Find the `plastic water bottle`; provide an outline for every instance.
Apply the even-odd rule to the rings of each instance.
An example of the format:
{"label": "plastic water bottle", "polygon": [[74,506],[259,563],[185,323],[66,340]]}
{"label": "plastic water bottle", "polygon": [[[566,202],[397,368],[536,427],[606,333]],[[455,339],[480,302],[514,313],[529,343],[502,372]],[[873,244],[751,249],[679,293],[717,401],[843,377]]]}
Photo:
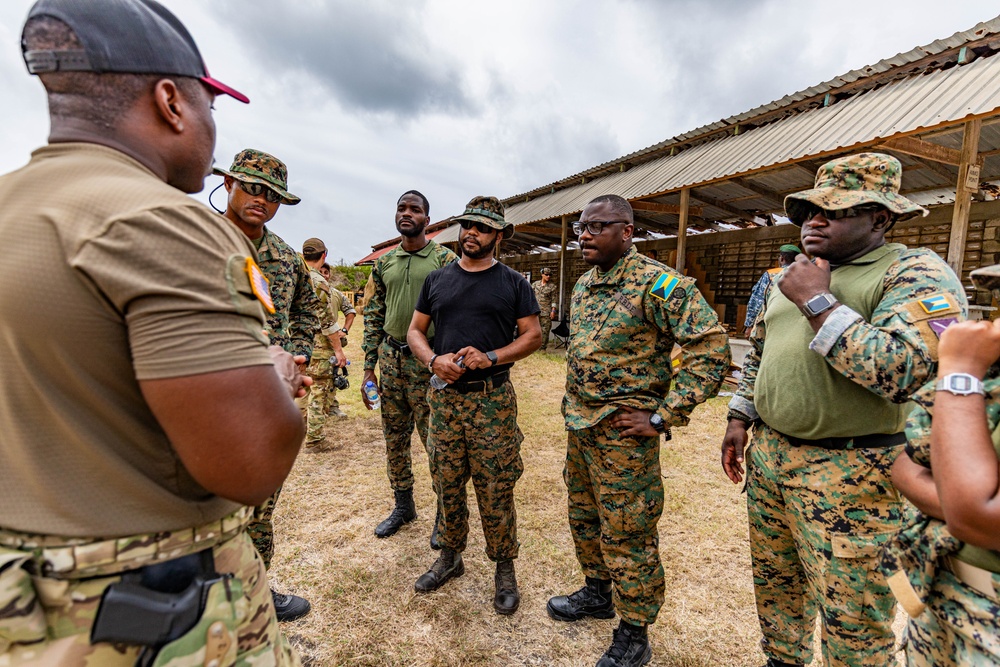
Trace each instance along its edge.
{"label": "plastic water bottle", "polygon": [[[447,387],[450,384],[435,374],[431,377],[429,382],[432,388],[436,390],[441,390]],[[464,355],[458,358],[455,362],[460,368],[464,368]]]}
{"label": "plastic water bottle", "polygon": [[364,384],[364,392],[370,403],[370,410],[376,410],[380,409],[380,398],[377,387],[373,381],[369,380]]}

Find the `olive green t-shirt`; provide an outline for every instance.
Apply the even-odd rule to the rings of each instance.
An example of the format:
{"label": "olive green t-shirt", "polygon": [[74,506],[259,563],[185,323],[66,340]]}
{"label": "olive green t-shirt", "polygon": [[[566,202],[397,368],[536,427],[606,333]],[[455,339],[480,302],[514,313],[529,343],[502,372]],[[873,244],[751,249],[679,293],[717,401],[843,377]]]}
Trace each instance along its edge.
{"label": "olive green t-shirt", "polygon": [[187,472],[140,392],[139,381],[186,376],[271,363],[263,333],[263,310],[252,292],[246,262],[255,255],[249,241],[228,221],[158,178],[141,164],[121,152],[93,144],[67,143],[40,148],[25,167],[0,177],[0,234],[6,249],[0,256],[0,377],[0,528],[58,536],[110,538],[197,526],[232,513],[239,505],[207,492]]}

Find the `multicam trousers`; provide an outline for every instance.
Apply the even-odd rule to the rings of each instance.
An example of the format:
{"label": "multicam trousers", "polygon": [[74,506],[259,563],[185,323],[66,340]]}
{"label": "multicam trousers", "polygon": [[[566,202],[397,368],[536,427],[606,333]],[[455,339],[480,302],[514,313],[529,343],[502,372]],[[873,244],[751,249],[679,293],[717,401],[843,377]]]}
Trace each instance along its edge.
{"label": "multicam trousers", "polygon": [[654,623],[663,601],[665,589],[664,574],[658,551],[659,538],[657,525],[663,509],[663,490],[659,457],[660,437],[622,437],[607,418],[592,427],[568,432],[568,444],[564,478],[568,490],[569,522],[579,562],[585,576],[613,582],[616,612],[629,623],[646,625]]}
{"label": "multicam trousers", "polygon": [[319,442],[323,437],[323,433],[327,417],[335,410],[340,407],[336,397],[337,390],[333,383],[333,378],[335,367],[328,358],[321,358],[313,357],[308,370],[308,375],[314,380],[310,390],[307,412],[307,433],[306,440],[307,444]]}
{"label": "multicam trousers", "polygon": [[769,658],[793,664],[807,664],[811,660],[816,613],[820,614],[824,664],[830,667],[869,667],[894,665],[892,624],[896,604],[883,575],[877,570],[879,550],[902,525],[904,506],[890,479],[890,468],[901,447],[894,447],[835,451],[809,446],[795,447],[780,433],[763,424],[754,430],[748,461],[747,495],[752,563],[758,616],[763,634],[762,649]]}
{"label": "multicam trousers", "polygon": [[414,479],[412,472],[411,443],[414,426],[422,443],[430,456],[427,436],[429,411],[427,403],[427,393],[431,372],[412,355],[401,353],[389,344],[387,340],[383,340],[379,349],[379,356],[382,424],[386,445],[388,479],[393,492],[413,489]]}
{"label": "multicam trousers", "polygon": [[[155,558],[167,560],[212,547],[217,572],[235,575],[227,584],[212,586],[201,621],[190,632],[163,648],[154,664],[184,667],[207,664],[209,651],[219,658],[218,665],[248,667],[252,665],[297,666],[300,661],[279,629],[264,568],[243,529],[249,510],[244,507],[238,514],[199,528],[100,541],[28,535],[0,529],[0,667],[39,667],[68,666],[133,667],[140,648],[107,643],[89,644],[90,631],[105,588],[120,580],[120,573],[137,568]],[[45,571],[45,576],[30,574]]]}
{"label": "multicam trousers", "polygon": [[443,509],[438,539],[442,547],[461,552],[465,550],[469,530],[466,486],[471,477],[474,485],[486,544],[486,555],[493,561],[515,559],[518,553],[514,488],[523,471],[519,448],[524,436],[517,424],[517,406],[514,388],[509,381],[487,392],[461,394],[453,390],[427,390],[430,413],[429,445],[432,479]]}
{"label": "multicam trousers", "polygon": [[1000,575],[991,575],[995,595],[989,597],[963,583],[950,571],[940,567],[934,580],[926,610],[919,616],[910,618],[907,627],[906,657],[908,667],[988,667],[1000,664]]}

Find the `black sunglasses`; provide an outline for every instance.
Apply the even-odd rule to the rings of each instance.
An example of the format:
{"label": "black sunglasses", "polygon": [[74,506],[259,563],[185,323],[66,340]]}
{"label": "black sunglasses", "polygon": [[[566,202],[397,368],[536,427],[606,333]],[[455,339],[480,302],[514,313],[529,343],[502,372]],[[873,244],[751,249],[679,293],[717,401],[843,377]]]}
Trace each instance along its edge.
{"label": "black sunglasses", "polygon": [[805,208],[801,222],[809,221],[821,213],[826,220],[837,220],[849,218],[858,217],[867,213],[875,213],[884,208],[878,205],[867,205],[857,206],[843,209],[831,210],[825,209],[809,203]]}
{"label": "black sunglasses", "polygon": [[238,179],[239,186],[243,191],[252,196],[259,196],[263,194],[268,202],[275,203],[280,203],[283,199],[276,191],[262,184],[253,182],[246,182]]}
{"label": "black sunglasses", "polygon": [[474,226],[480,234],[487,234],[498,231],[482,222],[465,220],[461,220],[459,223],[462,228],[466,230],[472,229]]}

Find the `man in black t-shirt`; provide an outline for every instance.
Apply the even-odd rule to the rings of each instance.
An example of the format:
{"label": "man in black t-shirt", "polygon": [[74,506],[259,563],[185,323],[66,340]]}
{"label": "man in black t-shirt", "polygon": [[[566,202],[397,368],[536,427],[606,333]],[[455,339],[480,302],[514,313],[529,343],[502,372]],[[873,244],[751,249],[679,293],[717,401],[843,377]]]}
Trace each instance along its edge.
{"label": "man in black t-shirt", "polygon": [[[431,273],[424,282],[406,338],[413,352],[447,386],[427,392],[430,411],[428,438],[432,479],[444,512],[439,529],[440,557],[415,583],[416,592],[433,592],[450,579],[465,574],[461,552],[465,550],[468,531],[467,482],[472,478],[480,510],[488,557],[496,563],[494,609],[500,614],[514,614],[520,603],[513,562],[518,553],[513,489],[523,470],[519,447],[524,437],[518,426],[516,397],[509,379],[509,367],[541,347],[539,307],[530,285],[520,274],[494,259],[494,250],[500,237],[511,238],[514,226],[504,220],[502,204],[495,197],[477,197],[470,201],[463,216],[459,217],[462,259]],[[426,335],[432,322],[436,333],[432,351]]]}

